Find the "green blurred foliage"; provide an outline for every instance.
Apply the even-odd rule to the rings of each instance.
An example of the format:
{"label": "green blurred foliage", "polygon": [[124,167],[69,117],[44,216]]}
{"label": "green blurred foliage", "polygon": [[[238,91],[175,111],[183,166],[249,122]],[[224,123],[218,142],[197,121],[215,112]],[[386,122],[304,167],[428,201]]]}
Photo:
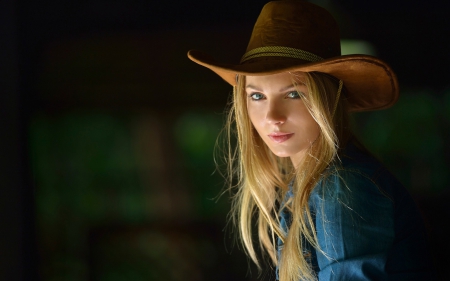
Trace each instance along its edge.
{"label": "green blurred foliage", "polygon": [[[152,157],[135,147],[136,128],[144,130],[149,127],[139,125],[139,115],[80,110],[57,115],[41,113],[35,115],[30,126],[30,149],[34,181],[37,187],[36,198],[39,246],[41,250],[43,280],[87,280],[90,270],[88,261],[93,245],[89,244],[89,232],[107,226],[121,225],[125,227],[144,226],[164,219],[158,207],[165,202],[156,202],[159,193],[167,193],[173,205],[185,204],[184,193],[175,194],[177,186],[169,187],[162,185],[159,180],[150,178],[160,171],[142,171],[142,157]],[[214,199],[221,190],[221,178],[213,173],[215,168],[212,156],[215,140],[221,125],[221,117],[211,112],[192,112],[180,114],[170,134],[174,138],[176,147],[167,147],[176,151],[178,164],[164,163],[170,167],[183,167],[173,171],[173,177],[179,177],[190,192],[188,209],[195,210],[188,219],[185,214],[173,214],[183,220],[204,221],[224,220],[229,207],[224,199],[218,205]],[[196,271],[195,266],[203,263],[203,259],[193,256],[204,252],[201,247],[211,242],[203,238],[193,241],[184,241],[179,249],[173,249],[170,239],[154,231],[139,239],[133,234],[125,235],[114,241],[100,239],[95,247],[100,254],[97,258],[96,280],[182,280],[184,276],[174,276]],[[182,253],[184,247],[200,247],[199,251],[187,250],[189,257]],[[115,229],[105,233],[105,239],[114,235]],[[206,247],[210,255],[217,251]],[[208,267],[216,266],[217,261],[209,260],[214,263]],[[168,149],[157,146],[156,150]],[[171,264],[176,267],[176,271],[172,270]],[[146,169],[160,169],[152,166]]]}
{"label": "green blurred foliage", "polygon": [[[108,114],[96,113],[77,113],[73,112],[62,116],[51,116],[39,115],[32,119],[30,138],[32,162],[35,179],[38,185],[37,200],[38,213],[42,215],[39,220],[54,222],[63,210],[71,213],[88,221],[96,221],[104,219],[111,215],[115,217],[119,216],[124,220],[142,220],[142,212],[144,203],[139,193],[142,189],[139,181],[135,156],[131,143],[130,134],[126,121]],[[136,206],[140,206],[142,210],[135,210]]]}
{"label": "green blurred foliage", "polygon": [[219,218],[228,212],[229,208],[225,197],[221,200],[217,200],[220,193],[224,185],[223,180],[216,168],[215,161],[213,154],[217,138],[223,125],[222,119],[222,115],[206,111],[188,111],[179,118],[174,127],[174,134],[176,142],[182,156],[182,161],[189,179],[191,185],[195,187],[194,192],[196,192],[194,198],[197,211],[207,217],[215,216]]}
{"label": "green blurred foliage", "polygon": [[389,109],[377,112],[360,113],[354,114],[354,129],[355,133],[369,149],[377,156],[382,159],[386,166],[412,191],[419,194],[430,194],[441,191],[449,184],[448,169],[448,162],[445,157],[447,150],[445,143],[449,141],[447,132],[449,127],[450,116],[448,109],[448,95],[443,97],[443,102],[429,91],[406,91],[402,93],[397,104]]}

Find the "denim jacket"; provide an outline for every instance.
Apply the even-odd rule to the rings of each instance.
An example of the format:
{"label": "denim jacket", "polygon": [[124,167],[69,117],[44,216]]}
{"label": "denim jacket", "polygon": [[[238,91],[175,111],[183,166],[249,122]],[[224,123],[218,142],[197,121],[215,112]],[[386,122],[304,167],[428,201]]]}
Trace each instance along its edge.
{"label": "denim jacket", "polygon": [[[304,251],[310,254],[310,262],[320,281],[327,280],[409,280],[435,280],[427,247],[425,228],[420,214],[410,195],[400,183],[374,158],[358,149],[355,145],[350,142],[340,156],[341,163],[337,165],[331,165],[324,174],[313,190],[309,199],[309,205],[313,218],[319,245],[323,253],[317,250],[307,243]],[[291,220],[291,214],[286,210],[281,210],[280,215],[281,226],[287,233]],[[286,196],[285,202],[293,194],[292,185]],[[282,241],[278,239],[278,255],[282,250]]]}

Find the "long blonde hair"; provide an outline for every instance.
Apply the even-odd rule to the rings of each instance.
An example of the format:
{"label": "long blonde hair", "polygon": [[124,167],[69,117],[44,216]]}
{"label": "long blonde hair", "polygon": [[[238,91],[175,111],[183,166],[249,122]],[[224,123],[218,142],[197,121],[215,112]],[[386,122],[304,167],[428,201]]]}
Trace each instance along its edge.
{"label": "long blonde hair", "polygon": [[[257,221],[258,242],[261,248],[279,268],[280,281],[317,280],[314,272],[303,253],[305,240],[319,250],[314,224],[308,205],[308,200],[312,190],[327,166],[336,159],[340,143],[345,142],[349,135],[346,102],[344,93],[338,98],[338,79],[322,73],[305,73],[306,81],[299,81],[297,73],[291,73],[294,85],[305,83],[310,93],[302,99],[320,128],[320,135],[295,170],[289,158],[281,158],[274,155],[256,132],[248,116],[245,91],[245,76],[238,76],[238,85],[234,87],[232,103],[225,128],[228,145],[225,153],[228,173],[228,181],[233,192],[233,201],[230,217],[239,231],[241,241],[248,256],[260,267],[260,260],[255,250],[252,230],[253,220]],[[280,226],[279,214],[280,208],[287,208],[292,214],[292,222],[287,234]],[[288,183],[295,179],[292,187],[294,196],[281,206],[288,189]],[[277,235],[284,243],[280,258],[277,256],[276,241]],[[232,145],[234,135],[237,139],[237,145]]]}

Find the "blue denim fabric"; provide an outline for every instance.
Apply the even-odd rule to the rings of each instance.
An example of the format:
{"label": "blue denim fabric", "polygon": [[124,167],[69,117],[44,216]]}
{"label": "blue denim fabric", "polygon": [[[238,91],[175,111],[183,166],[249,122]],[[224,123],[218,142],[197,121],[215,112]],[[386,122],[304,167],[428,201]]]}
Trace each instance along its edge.
{"label": "blue denim fabric", "polygon": [[[313,216],[318,240],[322,252],[315,249],[308,243],[304,251],[312,253],[310,261],[320,281],[327,280],[435,280],[435,276],[431,265],[431,261],[426,244],[426,234],[422,219],[411,197],[401,184],[376,160],[371,156],[362,152],[354,144],[348,144],[346,148],[340,155],[342,163],[338,166],[334,165],[329,167],[313,190],[309,200],[309,206]],[[280,216],[281,227],[287,232],[291,221],[291,214],[281,209]],[[282,241],[278,239],[278,255],[282,250]],[[287,194],[287,198],[293,196],[292,188]]]}

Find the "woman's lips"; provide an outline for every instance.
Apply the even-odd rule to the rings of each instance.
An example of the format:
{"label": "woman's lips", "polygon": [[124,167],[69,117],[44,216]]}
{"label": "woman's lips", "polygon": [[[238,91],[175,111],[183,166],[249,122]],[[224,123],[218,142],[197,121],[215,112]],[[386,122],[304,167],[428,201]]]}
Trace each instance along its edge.
{"label": "woman's lips", "polygon": [[295,134],[291,133],[272,133],[268,135],[270,139],[277,143],[281,143],[287,140],[293,136]]}

